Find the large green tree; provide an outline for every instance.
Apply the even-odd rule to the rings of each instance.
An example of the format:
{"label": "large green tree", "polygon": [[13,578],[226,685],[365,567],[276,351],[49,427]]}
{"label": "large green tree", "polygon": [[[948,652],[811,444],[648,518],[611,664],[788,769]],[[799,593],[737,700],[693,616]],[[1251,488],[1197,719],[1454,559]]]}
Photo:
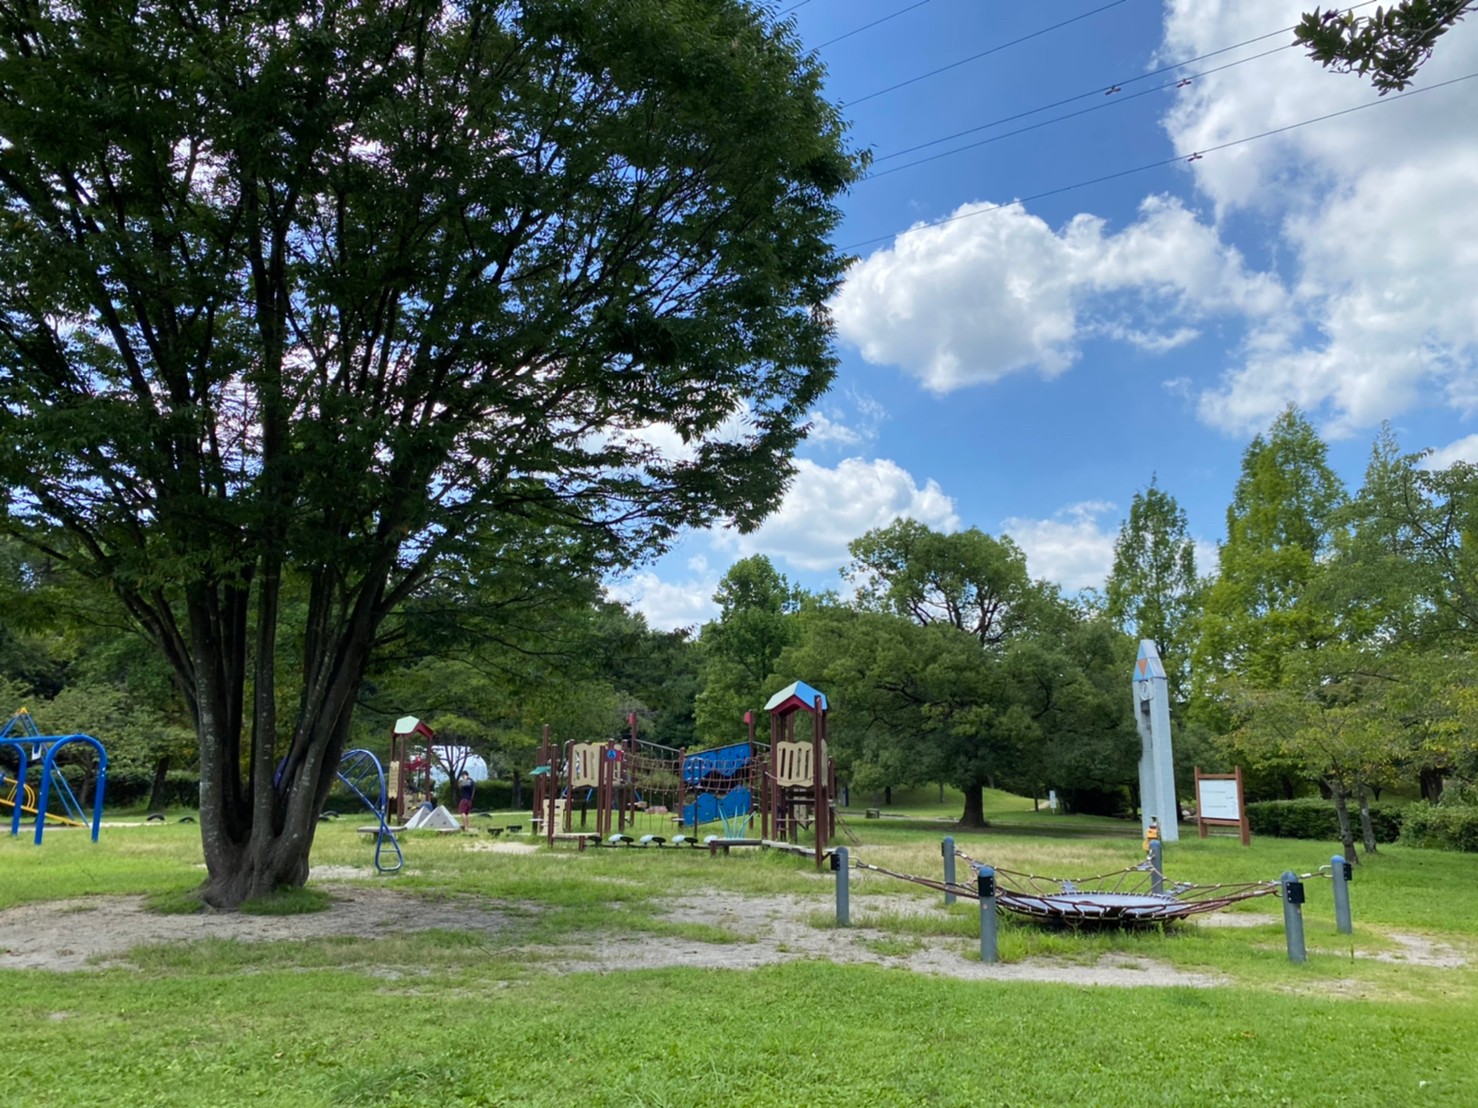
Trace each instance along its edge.
{"label": "large green tree", "polygon": [[700,638],[703,652],[702,687],[696,699],[697,734],[705,744],[719,744],[741,736],[743,712],[761,708],[766,696],[766,682],[773,676],[781,653],[794,639],[794,615],[800,605],[801,595],[763,554],[736,561],[724,575],[712,599],[721,606],[719,618],[705,625]]}
{"label": "large green tree", "polygon": [[[858,173],[819,68],[787,27],[739,0],[523,0],[519,3],[333,0],[96,2],[8,8],[0,22],[0,465],[11,527],[101,577],[168,659],[199,734],[206,901],[222,906],[305,880],[317,812],[332,782],[361,678],[388,615],[424,586],[441,557],[478,534],[561,530],[581,544],[580,565],[598,568],[659,550],[679,528],[723,521],[748,529],[779,499],[808,410],[834,375],[827,305],[846,261],[827,241],[839,218],[834,198]],[[296,657],[291,696],[277,687],[284,642]],[[284,589],[301,589],[301,620],[284,619]]]}
{"label": "large green tree", "polygon": [[1153,477],[1147,489],[1136,493],[1115,542],[1113,566],[1106,583],[1106,609],[1108,617],[1140,639],[1153,639],[1164,662],[1173,703],[1182,704],[1187,691],[1191,630],[1198,585],[1194,545],[1189,533],[1186,515],[1173,496],[1159,488]]}
{"label": "large green tree", "polygon": [[1257,435],[1244,452],[1241,471],[1227,515],[1227,540],[1221,545],[1218,572],[1205,594],[1194,655],[1193,677],[1204,710],[1213,705],[1216,682],[1232,673],[1259,688],[1278,685],[1286,656],[1297,650],[1317,648],[1335,635],[1333,615],[1320,596],[1319,573],[1332,550],[1345,496],[1343,485],[1327,462],[1327,447],[1303,414],[1291,406],[1276,419],[1266,435]]}
{"label": "large green tree", "polygon": [[[852,560],[845,571],[855,586],[858,607],[914,624],[916,634],[897,629],[889,638],[893,648],[886,654],[876,653],[863,683],[899,711],[918,715],[912,734],[929,740],[928,763],[965,794],[962,824],[970,828],[984,825],[983,789],[1019,763],[1025,746],[1040,736],[1033,710],[1025,701],[1022,669],[1012,667],[1014,652],[1056,602],[1048,591],[1030,579],[1024,555],[1009,537],[996,538],[974,529],[945,534],[907,518],[867,533],[848,545]],[[894,734],[910,731],[894,723]]]}

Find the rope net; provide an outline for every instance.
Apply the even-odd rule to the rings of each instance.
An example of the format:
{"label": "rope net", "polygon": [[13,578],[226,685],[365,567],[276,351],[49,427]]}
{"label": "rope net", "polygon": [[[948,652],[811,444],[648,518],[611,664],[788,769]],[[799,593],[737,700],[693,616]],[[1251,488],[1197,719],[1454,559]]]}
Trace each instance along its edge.
{"label": "rope net", "polygon": [[[1200,885],[1170,881],[1147,860],[1119,871],[1078,878],[1050,877],[995,867],[995,897],[998,910],[1008,911],[1040,921],[1073,925],[1148,926],[1226,908],[1245,900],[1281,894],[1282,885],[1278,880]],[[979,899],[978,879],[953,883],[899,872],[858,860],[854,866],[961,897]],[[969,863],[974,873],[982,864],[957,848],[955,856]],[[1328,866],[1300,876],[1300,880],[1328,876]]]}

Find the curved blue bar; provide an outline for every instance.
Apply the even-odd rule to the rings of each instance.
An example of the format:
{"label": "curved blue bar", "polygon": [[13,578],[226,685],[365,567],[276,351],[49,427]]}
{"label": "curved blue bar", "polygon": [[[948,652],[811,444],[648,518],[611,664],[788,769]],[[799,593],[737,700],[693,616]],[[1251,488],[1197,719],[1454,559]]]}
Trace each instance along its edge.
{"label": "curved blue bar", "polygon": [[[39,846],[42,842],[53,776],[59,781],[63,792],[64,807],[69,799],[78,816],[83,814],[68,785],[55,768],[56,754],[65,746],[78,742],[93,746],[98,758],[98,775],[94,793],[93,814],[91,824],[91,838],[94,843],[98,839],[108,761],[106,751],[101,742],[92,736],[79,733],[65,736],[42,736],[39,740],[48,744],[43,758],[40,788],[38,795],[34,842]],[[18,830],[18,806],[14,825]]]}
{"label": "curved blue bar", "polygon": [[[404,861],[401,849],[387,822],[387,789],[385,775],[379,759],[370,751],[363,749],[352,749],[341,756],[337,773],[339,780],[363,802],[377,818],[379,829],[377,833],[374,859],[377,872],[395,872],[402,868]],[[395,854],[394,865],[382,862],[382,854],[387,840]],[[375,792],[379,803],[371,800],[368,791]]]}

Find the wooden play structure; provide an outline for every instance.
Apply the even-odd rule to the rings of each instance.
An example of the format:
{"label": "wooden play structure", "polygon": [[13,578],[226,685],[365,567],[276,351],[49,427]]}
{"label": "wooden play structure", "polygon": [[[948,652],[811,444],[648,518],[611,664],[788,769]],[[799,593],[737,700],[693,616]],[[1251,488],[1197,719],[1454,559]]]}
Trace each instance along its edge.
{"label": "wooden play structure", "polygon": [[761,845],[796,847],[803,829],[811,831],[818,868],[835,830],[835,769],[827,749],[827,697],[803,682],[796,682],[772,696],[765,707],[770,719],[770,743],[756,741],[754,713],[746,713],[747,741],[695,752],[640,740],[635,713],[628,718],[630,735],[604,742],[554,742],[546,726],[534,775],[534,824],[549,843],[572,838],[580,844],[630,840],[631,834],[643,832],[642,841],[660,846],[671,832],[697,831],[704,824],[720,824],[723,833],[707,839],[722,846]]}
{"label": "wooden play structure", "polygon": [[386,801],[384,811],[392,824],[404,824],[407,810],[413,810],[432,787],[430,745],[435,736],[433,730],[414,716],[405,716],[398,719],[392,729],[390,755],[385,774]]}

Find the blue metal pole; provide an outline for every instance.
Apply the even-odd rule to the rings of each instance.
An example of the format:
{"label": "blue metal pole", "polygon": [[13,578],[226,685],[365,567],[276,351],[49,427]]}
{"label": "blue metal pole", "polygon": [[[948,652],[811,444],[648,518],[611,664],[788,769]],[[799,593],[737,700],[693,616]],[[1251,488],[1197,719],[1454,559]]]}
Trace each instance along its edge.
{"label": "blue metal pole", "polygon": [[19,835],[26,778],[28,770],[27,755],[23,745],[17,744],[15,748],[18,759],[18,765],[14,798],[12,810],[11,836],[15,837]]}
{"label": "blue metal pole", "polygon": [[977,876],[980,912],[980,939],[981,961],[986,964],[994,964],[998,962],[997,920],[995,886],[995,870],[992,866],[984,865],[978,868]]}
{"label": "blue metal pole", "polygon": [[46,814],[48,810],[51,779],[51,756],[54,751],[49,750],[43,760],[37,794],[37,808],[34,824],[34,844],[38,846],[42,844]]}
{"label": "blue metal pole", "polygon": [[1337,931],[1344,934],[1352,934],[1353,930],[1350,899],[1348,885],[1351,874],[1351,866],[1341,855],[1337,854],[1331,858],[1331,871]]}
{"label": "blue metal pole", "polygon": [[1307,959],[1301,906],[1304,901],[1304,886],[1293,871],[1285,871],[1280,878],[1288,953],[1290,960],[1295,963],[1304,963]]}
{"label": "blue metal pole", "polygon": [[1150,841],[1149,855],[1152,869],[1151,891],[1155,896],[1163,895],[1163,845],[1161,840],[1157,838]]}
{"label": "blue metal pole", "polygon": [[[951,836],[947,836],[942,840],[941,851],[943,857],[944,881],[947,885],[953,886],[956,882],[956,854],[955,839]],[[957,899],[953,892],[946,891],[944,895],[944,904],[948,906],[953,905]]]}
{"label": "blue metal pole", "polygon": [[839,846],[832,855],[832,863],[836,871],[836,920],[838,928],[850,926],[849,902],[849,852],[847,847]]}

